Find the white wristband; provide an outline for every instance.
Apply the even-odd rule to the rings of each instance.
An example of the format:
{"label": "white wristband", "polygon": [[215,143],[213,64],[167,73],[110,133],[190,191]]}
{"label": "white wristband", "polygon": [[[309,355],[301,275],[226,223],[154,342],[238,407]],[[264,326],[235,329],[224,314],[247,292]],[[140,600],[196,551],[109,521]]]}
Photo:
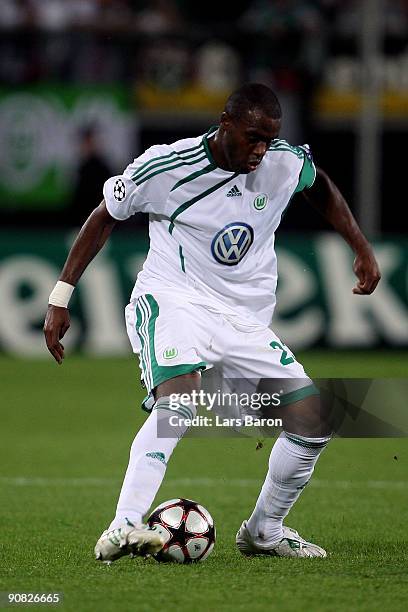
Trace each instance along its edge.
{"label": "white wristband", "polygon": [[67,308],[70,298],[75,288],[75,287],[63,281],[58,281],[56,284],[49,297],[48,303],[52,305]]}

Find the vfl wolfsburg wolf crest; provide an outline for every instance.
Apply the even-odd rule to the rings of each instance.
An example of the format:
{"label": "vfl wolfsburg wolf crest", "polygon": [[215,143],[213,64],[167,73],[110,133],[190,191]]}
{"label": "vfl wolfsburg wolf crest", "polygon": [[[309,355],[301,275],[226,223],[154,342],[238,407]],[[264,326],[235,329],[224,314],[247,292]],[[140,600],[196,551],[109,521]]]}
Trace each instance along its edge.
{"label": "vfl wolfsburg wolf crest", "polygon": [[171,359],[175,358],[178,354],[178,351],[176,347],[167,347],[163,352],[163,358],[166,359]]}
{"label": "vfl wolfsburg wolf crest", "polygon": [[241,222],[234,222],[226,226],[216,234],[212,242],[211,249],[213,256],[218,263],[231,266],[236,265],[241,261],[248,251],[253,242],[254,236],[253,228],[248,224]]}
{"label": "vfl wolfsburg wolf crest", "polygon": [[268,195],[263,193],[261,193],[256,196],[253,203],[254,207],[256,210],[260,210],[264,209],[268,201]]}

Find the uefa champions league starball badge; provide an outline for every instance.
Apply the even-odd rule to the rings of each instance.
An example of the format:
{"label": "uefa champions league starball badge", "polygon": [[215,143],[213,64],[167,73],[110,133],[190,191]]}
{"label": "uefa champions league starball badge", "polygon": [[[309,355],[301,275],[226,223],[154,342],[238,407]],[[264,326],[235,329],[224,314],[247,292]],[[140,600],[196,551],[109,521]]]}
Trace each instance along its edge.
{"label": "uefa champions league starball badge", "polygon": [[122,179],[118,178],[115,182],[113,190],[113,195],[115,199],[119,202],[123,201],[126,195],[126,190],[125,185]]}

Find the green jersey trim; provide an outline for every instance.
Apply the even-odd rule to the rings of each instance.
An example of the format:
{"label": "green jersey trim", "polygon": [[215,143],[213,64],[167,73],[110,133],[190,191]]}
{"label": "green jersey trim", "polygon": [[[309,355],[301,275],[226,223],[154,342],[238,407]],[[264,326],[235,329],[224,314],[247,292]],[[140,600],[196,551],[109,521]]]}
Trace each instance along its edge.
{"label": "green jersey trim", "polygon": [[[149,167],[144,170],[140,172],[136,172],[131,179],[138,184],[138,181],[152,170],[156,168],[164,166],[168,166],[177,162],[183,161],[194,158],[205,153],[204,148],[200,146],[200,149],[194,153],[187,155],[183,157],[179,156],[173,157],[164,161],[158,162],[149,166]],[[205,158],[205,154],[204,156],[203,160]]]}
{"label": "green jersey trim", "polygon": [[278,139],[273,141],[267,151],[283,151],[290,152],[297,156],[300,160],[304,155],[304,150],[300,147],[291,145],[284,140]]}
{"label": "green jersey trim", "polygon": [[146,358],[146,354],[144,342],[145,342],[139,330],[141,330],[142,323],[144,323],[144,315],[140,308],[136,304],[136,322],[135,326],[141,343],[142,349],[140,355],[142,370],[144,373],[146,384],[147,382],[147,371],[148,373]]}
{"label": "green jersey trim", "polygon": [[172,187],[171,192],[175,190],[182,185],[195,179],[205,174],[210,172],[216,168],[216,164],[210,163],[210,164],[206,166],[202,169],[195,172],[185,177],[179,181]]}
{"label": "green jersey trim", "polygon": [[[172,163],[177,160],[177,157],[183,154],[193,151],[198,151],[195,153],[185,158],[191,157],[201,152],[196,150],[199,150],[203,145],[202,141],[198,145],[185,149],[178,151],[173,151],[168,154],[163,155],[152,158],[140,166],[134,173],[131,178],[133,180],[138,177],[139,174],[143,174],[151,169],[151,166],[156,163],[154,162]],[[163,162],[163,160],[167,160],[167,162]],[[173,158],[175,159],[168,159]]]}
{"label": "green jersey trim", "polygon": [[144,294],[137,300],[136,309],[136,328],[141,344],[141,361],[143,369],[144,380],[149,391],[152,390],[160,384],[176,376],[189,373],[206,368],[206,363],[202,361],[194,364],[180,364],[172,366],[162,366],[158,364],[155,353],[155,329],[156,321],[159,315],[159,306],[157,302],[151,294]]}
{"label": "green jersey trim", "polygon": [[171,366],[159,366],[159,372],[154,381],[154,386],[152,389],[156,387],[162,383],[174,377],[199,371],[205,370],[208,365],[204,362],[200,362],[195,364],[183,364]]}
{"label": "green jersey trim", "polygon": [[182,271],[185,273],[185,258],[184,258],[182,246],[180,244],[179,249],[179,251],[180,263]]}
{"label": "green jersey trim", "polygon": [[305,188],[310,188],[313,184],[315,180],[317,172],[314,164],[307,156],[304,151],[304,159],[303,163],[302,168],[299,175],[298,183],[287,204],[285,208],[282,212],[281,218],[283,218],[296,193],[302,192]]}
{"label": "green jersey trim", "polygon": [[204,136],[202,141],[208,160],[216,167],[218,166],[217,165],[214,159],[210,148],[208,142],[208,137],[212,135],[216,132],[218,128],[217,124],[216,126],[211,126],[210,128]]}
{"label": "green jersey trim", "polygon": [[287,393],[280,396],[280,405],[283,406],[305,399],[307,397],[314,395],[320,395],[319,389],[313,384],[304,387]]}
{"label": "green jersey trim", "polygon": [[174,222],[177,217],[187,209],[194,204],[208,195],[214,192],[238,176],[240,172],[235,172],[232,176],[228,177],[217,183],[205,191],[184,203],[177,208],[171,215],[170,220],[169,233],[172,234],[174,227]]}
{"label": "green jersey trim", "polygon": [[310,188],[313,184],[315,180],[316,176],[316,168],[313,162],[309,158],[305,152],[304,155],[304,160],[301,172],[300,173],[298,184],[296,188],[294,193],[300,192],[306,188]]}
{"label": "green jersey trim", "polygon": [[200,193],[183,204],[176,209],[170,218],[170,222],[169,231],[171,235],[173,232],[174,226],[174,222],[177,217],[188,208],[200,200],[201,200],[215,191],[216,191],[231,181],[239,175],[239,172],[235,172],[232,176],[230,176],[216,184],[211,187],[202,193]]}
{"label": "green jersey trim", "polygon": [[[206,159],[206,154],[201,157],[190,161],[183,161],[174,165],[167,165],[163,168],[151,173],[143,176],[140,180],[135,181],[137,186],[141,185],[144,182],[157,175],[168,171],[174,169],[187,165],[194,165]],[[172,160],[171,164],[172,163],[178,160]]]}
{"label": "green jersey trim", "polygon": [[308,188],[312,186],[316,177],[316,169],[312,160],[308,155],[304,147],[300,146],[295,146],[289,145],[285,140],[276,139],[271,144],[268,150],[269,152],[278,151],[291,152],[300,159],[303,159],[303,165],[300,174],[298,184],[292,196],[296,193],[301,191],[305,188]]}

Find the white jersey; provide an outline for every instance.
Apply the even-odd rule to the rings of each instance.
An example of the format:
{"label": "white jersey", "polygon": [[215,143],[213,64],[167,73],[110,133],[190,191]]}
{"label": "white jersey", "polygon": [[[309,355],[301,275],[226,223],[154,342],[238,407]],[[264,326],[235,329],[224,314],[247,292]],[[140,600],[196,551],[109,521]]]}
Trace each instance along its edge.
{"label": "white jersey", "polygon": [[150,248],[143,269],[139,274],[131,298],[157,291],[170,291],[191,302],[200,303],[223,313],[242,318],[249,322],[269,325],[273,313],[277,280],[277,265],[274,247],[274,235],[284,212],[294,194],[314,184],[316,172],[308,146],[294,147],[283,140],[274,139],[257,170],[246,174],[235,173],[218,168],[212,156],[208,142],[218,128],[213,128],[204,136],[180,140],[170,145],[154,145],[127,167],[122,176],[111,177],[104,185],[104,196],[107,208],[113,218],[123,221],[139,211],[149,213]]}

